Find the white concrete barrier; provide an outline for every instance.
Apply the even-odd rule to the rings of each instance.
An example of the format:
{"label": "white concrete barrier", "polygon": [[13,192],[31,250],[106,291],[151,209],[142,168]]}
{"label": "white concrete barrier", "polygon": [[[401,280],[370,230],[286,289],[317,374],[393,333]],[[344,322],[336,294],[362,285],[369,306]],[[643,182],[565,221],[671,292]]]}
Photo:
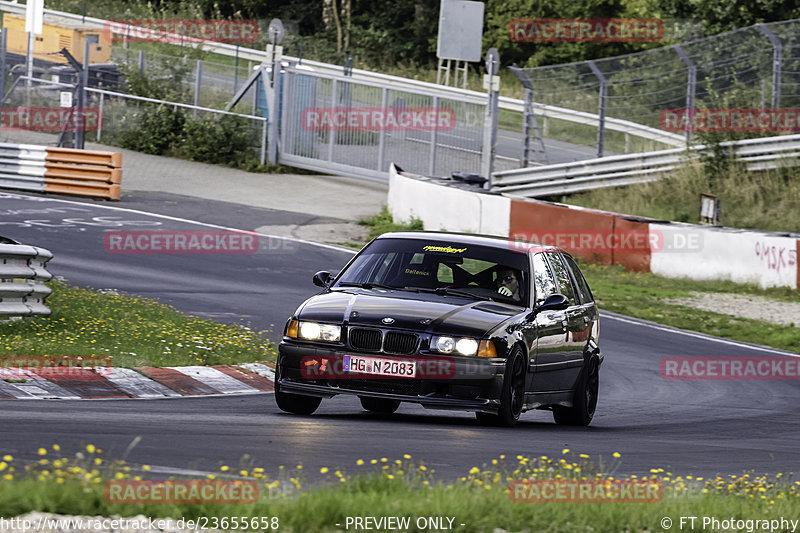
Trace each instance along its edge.
{"label": "white concrete barrier", "polygon": [[475,187],[471,190],[455,187],[443,186],[433,179],[399,173],[394,165],[391,164],[388,199],[388,208],[395,221],[408,221],[413,218],[422,219],[425,229],[429,230],[478,233],[508,237],[511,203],[510,197],[489,193]]}
{"label": "white concrete barrier", "polygon": [[[701,280],[725,280],[768,287],[800,288],[800,271],[798,267],[800,240],[797,235],[792,235],[677,223],[645,223],[649,231],[650,249],[636,255],[636,261],[630,261],[632,254],[617,254],[611,261],[639,271],[648,271],[668,277]],[[399,172],[391,165],[387,207],[396,221],[406,221],[414,217],[422,220],[425,230],[465,232],[511,237],[512,221],[519,227],[520,221],[533,221],[534,226],[546,223],[549,234],[563,230],[567,235],[575,232],[575,219],[581,215],[566,206],[544,202],[526,201],[488,193],[480,189],[451,185],[440,180]],[[615,221],[614,227],[622,225],[621,231],[633,231],[628,226],[642,223],[623,220],[626,216],[592,210],[593,216],[606,215]],[[603,231],[597,220],[589,219],[585,227],[578,225],[583,231]]]}
{"label": "white concrete barrier", "polygon": [[669,277],[683,277],[698,280],[728,280],[739,283],[755,284],[764,287],[785,287],[798,288],[797,251],[798,239],[769,233],[673,223],[669,224],[650,224],[650,232],[663,235],[664,246],[659,250],[657,245],[651,251],[651,272]]}

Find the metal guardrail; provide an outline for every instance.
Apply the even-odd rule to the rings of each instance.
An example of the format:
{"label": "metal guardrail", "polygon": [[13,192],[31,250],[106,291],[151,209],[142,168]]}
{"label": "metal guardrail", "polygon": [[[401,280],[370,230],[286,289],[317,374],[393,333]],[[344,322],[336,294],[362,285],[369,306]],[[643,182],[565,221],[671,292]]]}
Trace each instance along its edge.
{"label": "metal guardrail", "polygon": [[52,253],[45,249],[32,246],[23,245],[9,239],[0,237],[0,318],[20,317],[34,315],[49,315],[51,311],[45,304],[45,298],[51,293],[51,289],[43,283],[53,278],[46,268],[46,263],[53,257]]}
{"label": "metal guardrail", "polygon": [[[486,98],[485,93],[444,86],[438,84],[394,76],[358,69],[352,69],[352,78],[365,81],[370,81],[384,84],[391,83],[397,88],[418,89],[447,92],[452,98],[467,97],[475,97]],[[685,139],[683,135],[668,132],[633,122],[606,116],[605,129],[620,132],[677,147],[684,147]],[[203,41],[196,44],[201,50],[223,55],[263,63],[268,59],[265,51],[230,44],[211,41]],[[599,125],[599,115],[545,104],[535,104],[535,110],[541,112],[543,118],[551,118],[594,127]],[[60,18],[72,21],[80,21],[87,26],[102,30],[108,29],[109,21],[45,8],[44,13],[55,19]],[[342,66],[303,59],[301,63],[323,74],[342,74]],[[522,113],[524,109],[524,100],[507,97],[499,97],[499,108]],[[4,0],[0,0],[0,10],[23,16],[25,12],[25,5]],[[299,58],[288,56],[282,56],[286,62],[298,62]],[[154,31],[146,28],[130,27],[138,33]]]}
{"label": "metal guardrail", "polygon": [[[522,197],[537,197],[573,193],[614,186],[619,186],[658,180],[685,162],[697,159],[708,146],[696,145],[685,149],[676,149],[605,157],[582,161],[510,170],[493,174],[492,190]],[[730,148],[738,159],[744,162],[748,171],[774,169],[789,164],[800,164],[800,134],[724,142],[721,146]]]}
{"label": "metal guardrail", "polygon": [[41,192],[69,194],[119,200],[122,175],[121,153],[52,147],[29,144],[0,143],[0,188],[20,189]]}

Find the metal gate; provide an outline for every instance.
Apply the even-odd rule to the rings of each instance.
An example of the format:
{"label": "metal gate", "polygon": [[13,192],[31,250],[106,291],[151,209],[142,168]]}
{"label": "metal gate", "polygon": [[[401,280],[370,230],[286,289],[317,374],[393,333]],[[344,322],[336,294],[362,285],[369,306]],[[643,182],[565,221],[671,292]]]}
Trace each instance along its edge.
{"label": "metal gate", "polygon": [[398,88],[389,81],[385,83],[314,71],[303,67],[289,66],[282,69],[282,80],[278,80],[280,109],[279,122],[278,163],[322,172],[384,180],[388,179],[389,164],[393,163],[406,171],[432,176],[447,176],[456,171],[481,174],[483,157],[492,157],[492,149],[486,145],[484,128],[487,124],[487,98],[467,96],[428,87],[418,89]]}

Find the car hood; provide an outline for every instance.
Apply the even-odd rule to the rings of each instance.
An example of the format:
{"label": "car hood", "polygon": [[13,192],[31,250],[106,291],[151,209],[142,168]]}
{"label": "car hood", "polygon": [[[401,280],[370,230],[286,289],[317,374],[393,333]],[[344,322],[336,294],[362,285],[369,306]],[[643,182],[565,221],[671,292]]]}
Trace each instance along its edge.
{"label": "car hood", "polygon": [[[388,291],[382,294],[378,291],[358,290],[333,291],[312,297],[298,310],[297,317],[302,320],[336,323],[347,323],[351,325],[383,327],[459,335],[484,335],[523,311],[520,307],[494,302],[469,300],[459,297]],[[393,321],[387,324],[384,320],[389,318]]]}

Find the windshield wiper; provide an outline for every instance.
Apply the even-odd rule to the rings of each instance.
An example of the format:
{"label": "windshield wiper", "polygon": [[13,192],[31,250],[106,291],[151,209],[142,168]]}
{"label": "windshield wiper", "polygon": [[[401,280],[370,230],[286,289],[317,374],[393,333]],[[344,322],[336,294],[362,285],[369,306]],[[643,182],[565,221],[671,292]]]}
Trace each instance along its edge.
{"label": "windshield wiper", "polygon": [[495,301],[495,299],[489,296],[483,295],[477,295],[468,291],[444,287],[432,288],[415,288],[408,288],[409,290],[413,290],[420,292],[432,293],[442,295],[450,295],[466,297],[475,299]]}
{"label": "windshield wiper", "polygon": [[397,290],[403,289],[403,287],[390,286],[377,283],[361,282],[339,282],[337,286],[353,287],[357,287],[364,288],[370,290],[374,288],[379,288]]}

